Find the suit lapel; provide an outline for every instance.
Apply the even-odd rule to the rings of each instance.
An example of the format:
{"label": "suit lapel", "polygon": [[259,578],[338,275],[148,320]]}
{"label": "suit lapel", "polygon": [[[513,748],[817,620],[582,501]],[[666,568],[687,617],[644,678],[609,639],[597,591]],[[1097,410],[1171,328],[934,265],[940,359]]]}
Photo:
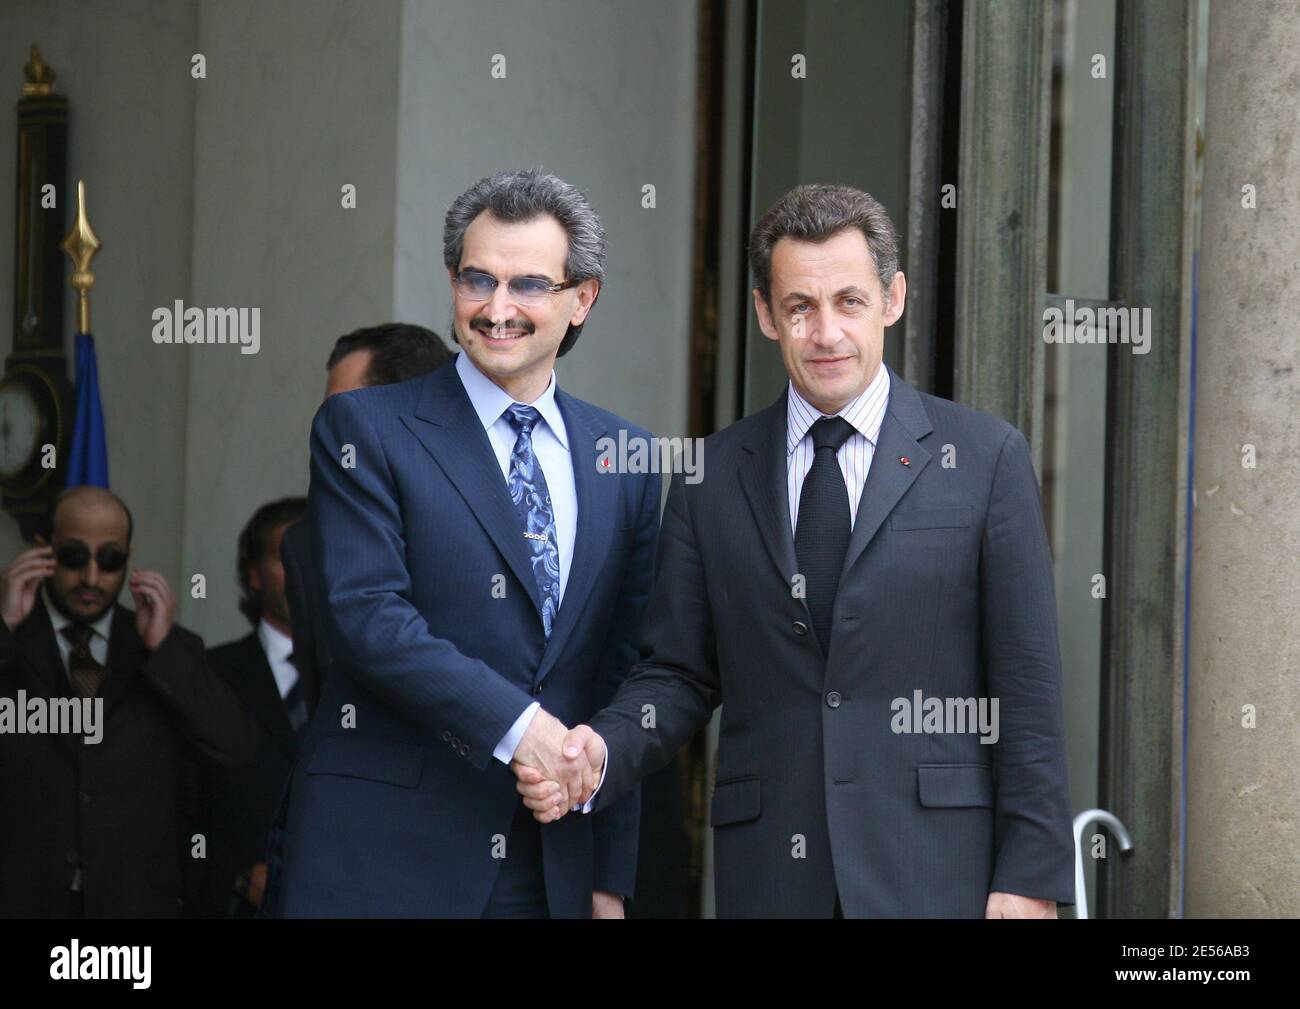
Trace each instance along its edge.
{"label": "suit lapel", "polygon": [[739,478],[759,530],[759,537],[788,591],[798,568],[788,502],[787,417],[787,394],[784,390],[778,400],[757,416],[750,438],[744,445],[747,456],[740,464]]}
{"label": "suit lapel", "polygon": [[413,416],[402,416],[402,421],[439,465],[449,481],[461,495],[528,595],[540,622],[541,616],[540,597],[516,511],[490,442],[454,366],[450,364],[432,372],[425,381],[420,401]]}
{"label": "suit lapel", "polygon": [[[841,584],[887,517],[931,459],[930,454],[918,441],[933,430],[919,396],[913,387],[890,370],[889,402],[860,501],[841,576]],[[901,462],[902,457],[908,459],[907,465]]]}
{"label": "suit lapel", "polygon": [[[31,613],[14,631],[19,653],[29,660],[18,665],[20,669],[26,666],[34,675],[26,686],[31,696],[58,698],[77,696],[70,683],[63,663],[52,622],[42,599],[38,598]],[[59,743],[71,751],[75,738],[71,734],[55,734]]]}
{"label": "suit lapel", "polygon": [[556,401],[564,418],[573,470],[578,510],[573,554],[563,597],[536,679],[539,683],[554,665],[572,631],[578,623],[596,578],[600,563],[608,555],[618,518],[618,474],[598,474],[595,467],[598,454],[597,443],[608,431],[582,402],[557,389]]}

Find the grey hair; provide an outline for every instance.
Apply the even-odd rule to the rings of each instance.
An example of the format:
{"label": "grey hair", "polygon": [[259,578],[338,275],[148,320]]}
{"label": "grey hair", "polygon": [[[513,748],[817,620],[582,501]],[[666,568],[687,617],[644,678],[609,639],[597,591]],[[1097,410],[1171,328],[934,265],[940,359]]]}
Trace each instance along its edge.
{"label": "grey hair", "polygon": [[771,264],[772,250],[781,237],[790,237],[804,242],[821,243],[846,229],[858,228],[864,236],[881,285],[885,306],[889,305],[890,287],[898,268],[898,240],[892,220],[882,204],[866,192],[848,186],[813,184],[797,186],[779,199],[754,226],[749,243],[749,260],[755,283],[767,305],[771,304]]}
{"label": "grey hair", "polygon": [[[544,215],[552,216],[566,232],[568,243],[564,279],[604,281],[606,244],[603,224],[585,195],[568,183],[537,168],[497,173],[479,180],[454,200],[447,211],[444,229],[444,264],[453,272],[460,268],[465,231],[484,210],[505,223],[525,223]],[[569,326],[556,356],[565,355],[576,342],[583,328],[581,324]]]}

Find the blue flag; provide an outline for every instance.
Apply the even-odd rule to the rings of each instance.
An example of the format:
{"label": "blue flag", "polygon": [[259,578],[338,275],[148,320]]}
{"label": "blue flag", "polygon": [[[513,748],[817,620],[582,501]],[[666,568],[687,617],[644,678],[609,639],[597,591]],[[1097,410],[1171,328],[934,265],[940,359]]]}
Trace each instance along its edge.
{"label": "blue flag", "polygon": [[75,417],[65,486],[91,485],[108,488],[109,482],[104,420],[99,392],[96,357],[93,338],[90,334],[77,333],[75,337]]}

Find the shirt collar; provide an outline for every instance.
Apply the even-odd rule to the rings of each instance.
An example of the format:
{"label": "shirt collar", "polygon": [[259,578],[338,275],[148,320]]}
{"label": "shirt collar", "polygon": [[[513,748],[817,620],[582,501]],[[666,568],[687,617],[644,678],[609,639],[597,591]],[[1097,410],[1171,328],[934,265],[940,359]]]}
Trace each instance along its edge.
{"label": "shirt collar", "polygon": [[293,649],[293,643],[292,638],[270,624],[266,619],[262,618],[258,624],[257,631],[258,637],[264,652],[272,665],[287,660]]}
{"label": "shirt collar", "polygon": [[[42,584],[41,594],[43,602],[51,620],[56,637],[61,636],[63,629],[74,621],[55,607],[50,599],[48,587]],[[99,619],[89,625],[95,633],[108,641],[114,606],[111,605]]]}
{"label": "shirt collar", "polygon": [[[888,368],[882,360],[873,379],[862,393],[839,410],[836,415],[844,418],[875,447],[889,398],[890,381]],[[802,397],[791,382],[788,389],[787,428],[787,454],[792,454],[807,434],[813,423],[825,415]]]}
{"label": "shirt collar", "polygon": [[[473,363],[465,352],[461,351],[457,356],[456,369],[473,407],[485,430],[500,420],[506,411],[515,401],[503,390],[483,374]],[[555,397],[557,382],[554,370],[552,370],[549,383],[545,391],[529,405],[535,408],[564,448],[568,449],[567,433]]]}

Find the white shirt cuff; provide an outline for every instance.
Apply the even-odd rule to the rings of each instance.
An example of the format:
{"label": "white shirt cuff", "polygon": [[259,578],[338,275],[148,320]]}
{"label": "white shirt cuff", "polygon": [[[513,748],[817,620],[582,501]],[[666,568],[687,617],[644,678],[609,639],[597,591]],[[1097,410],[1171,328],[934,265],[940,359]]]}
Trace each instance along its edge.
{"label": "white shirt cuff", "polygon": [[[609,760],[607,749],[605,761],[602,767],[600,780],[588,801],[581,807],[581,812],[585,814],[590,813],[595,799],[603,783],[608,766]],[[580,807],[575,805],[573,808],[576,810]]]}
{"label": "white shirt cuff", "polygon": [[528,706],[497,745],[493,753],[494,758],[507,765],[510,764],[522,738],[527,730],[540,707],[540,702],[535,701]]}

